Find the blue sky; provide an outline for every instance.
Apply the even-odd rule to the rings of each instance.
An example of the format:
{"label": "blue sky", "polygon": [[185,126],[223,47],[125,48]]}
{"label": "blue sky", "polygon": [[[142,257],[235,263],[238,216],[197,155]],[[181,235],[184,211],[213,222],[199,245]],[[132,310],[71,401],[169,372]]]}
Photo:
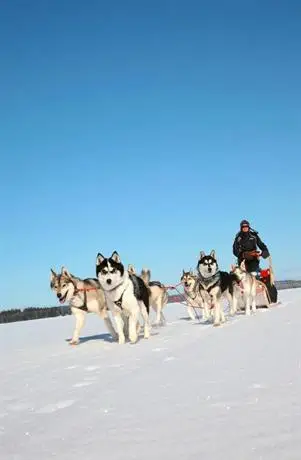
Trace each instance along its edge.
{"label": "blue sky", "polygon": [[49,288],[49,271],[65,265],[75,274],[82,277],[95,276],[95,260],[98,250],[108,256],[116,248],[126,264],[151,267],[154,278],[167,283],[177,282],[183,268],[195,267],[199,251],[216,249],[221,268],[228,269],[233,260],[232,243],[242,217],[249,219],[270,249],[278,278],[301,277],[300,223],[301,65],[301,6],[299,1],[261,1],[121,0],[109,2],[56,0],[19,2],[12,0],[2,5],[0,20],[1,66],[0,142],[1,162],[0,176],[1,206],[1,308],[24,305],[55,304],[55,299]]}

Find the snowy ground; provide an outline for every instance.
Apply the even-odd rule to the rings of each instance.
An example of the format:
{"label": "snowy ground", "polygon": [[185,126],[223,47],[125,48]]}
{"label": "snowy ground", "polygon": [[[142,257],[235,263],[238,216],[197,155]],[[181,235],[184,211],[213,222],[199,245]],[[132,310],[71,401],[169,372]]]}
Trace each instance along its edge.
{"label": "snowy ground", "polygon": [[188,322],[184,305],[169,304],[166,309],[167,326],[153,330],[153,336],[147,341],[142,339],[135,345],[120,345],[108,342],[103,323],[94,315],[88,315],[84,331],[85,341],[79,347],[70,347],[64,340],[72,335],[73,317],[66,317],[0,325],[1,357],[0,458],[4,460],[93,459],[128,460],[208,459],[213,460],[300,460],[301,456],[301,289],[278,292],[283,304],[271,310],[262,310],[254,317],[237,316],[221,328]]}

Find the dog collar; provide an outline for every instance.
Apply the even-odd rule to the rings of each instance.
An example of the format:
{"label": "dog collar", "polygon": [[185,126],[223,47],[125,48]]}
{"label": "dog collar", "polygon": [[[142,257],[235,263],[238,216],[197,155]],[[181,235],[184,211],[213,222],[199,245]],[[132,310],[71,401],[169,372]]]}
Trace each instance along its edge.
{"label": "dog collar", "polygon": [[201,274],[199,276],[202,286],[206,288],[206,290],[210,290],[219,282],[220,278],[220,271],[217,271],[215,274],[208,278],[204,278]]}

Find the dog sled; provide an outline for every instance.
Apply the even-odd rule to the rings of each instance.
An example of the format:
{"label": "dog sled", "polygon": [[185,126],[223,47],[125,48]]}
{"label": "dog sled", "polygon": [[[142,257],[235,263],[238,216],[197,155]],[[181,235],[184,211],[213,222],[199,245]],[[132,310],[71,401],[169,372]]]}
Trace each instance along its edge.
{"label": "dog sled", "polygon": [[269,307],[277,304],[278,300],[278,294],[277,289],[273,280],[271,276],[270,269],[261,270],[259,279],[257,280],[256,299],[257,308]]}

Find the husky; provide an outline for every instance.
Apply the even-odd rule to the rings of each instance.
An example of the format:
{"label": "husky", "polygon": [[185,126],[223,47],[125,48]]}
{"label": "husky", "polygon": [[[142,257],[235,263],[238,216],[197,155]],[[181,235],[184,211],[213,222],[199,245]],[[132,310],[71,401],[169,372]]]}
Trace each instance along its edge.
{"label": "husky", "polygon": [[107,304],[114,317],[116,322],[119,344],[125,344],[125,336],[123,330],[123,315],[127,316],[129,320],[129,338],[131,343],[137,342],[138,336],[139,313],[141,313],[144,323],[144,338],[149,338],[150,334],[149,309],[149,292],[143,280],[136,275],[130,274],[128,270],[125,270],[124,266],[118,253],[115,250],[108,259],[98,252],[96,259],[96,275],[104,291]]}
{"label": "husky", "polygon": [[200,293],[198,276],[194,275],[192,269],[188,272],[183,269],[181,278],[180,280],[183,285],[184,289],[184,293],[187,300],[187,311],[189,316],[192,320],[196,320],[195,308],[201,308],[203,311],[203,317],[202,315],[203,320],[207,321],[210,317],[208,306],[206,302],[204,302],[202,297]]}
{"label": "husky", "polygon": [[151,271],[144,267],[141,271],[140,277],[142,278],[145,284],[148,288],[150,293],[150,305],[156,313],[156,318],[155,325],[157,326],[166,324],[165,317],[162,310],[168,302],[168,297],[167,288],[159,281],[151,281]]}
{"label": "husky", "polygon": [[197,266],[199,290],[204,302],[210,305],[210,308],[214,309],[214,326],[219,326],[220,324],[225,322],[225,317],[221,302],[221,298],[223,295],[227,297],[230,305],[230,314],[233,315],[237,312],[237,297],[236,292],[234,289],[234,284],[240,282],[235,274],[219,270],[215,252],[213,249],[209,255],[206,255],[204,251],[200,252],[199,260]]}
{"label": "husky", "polygon": [[252,274],[247,272],[244,259],[239,266],[232,265],[231,269],[231,273],[232,273],[237,277],[239,281],[239,285],[241,288],[241,292],[245,306],[245,314],[249,316],[251,312],[255,314],[256,312],[256,304],[257,284],[255,276]]}
{"label": "husky", "polygon": [[75,317],[76,323],[70,345],[77,345],[79,342],[79,336],[85,322],[85,317],[88,312],[93,312],[100,316],[104,321],[110,334],[114,340],[117,340],[117,334],[110,319],[103,291],[98,280],[94,278],[81,279],[73,275],[63,266],[59,275],[51,268],[50,288],[56,295],[61,304],[69,302],[72,313]]}

